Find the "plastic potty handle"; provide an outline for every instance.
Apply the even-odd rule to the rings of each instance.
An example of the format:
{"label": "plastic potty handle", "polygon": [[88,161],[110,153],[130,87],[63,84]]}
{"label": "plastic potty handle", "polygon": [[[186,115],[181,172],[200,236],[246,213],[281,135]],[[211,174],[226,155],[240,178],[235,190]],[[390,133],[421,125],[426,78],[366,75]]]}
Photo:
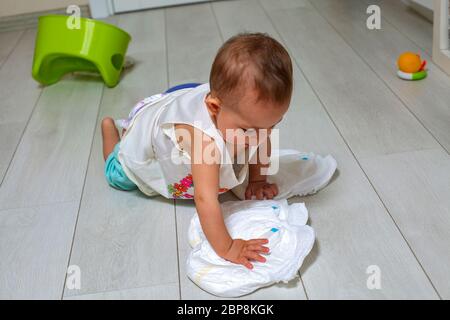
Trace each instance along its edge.
{"label": "plastic potty handle", "polygon": [[417,80],[421,80],[427,77],[427,72],[428,71],[424,70],[414,73],[406,73],[400,70],[398,70],[397,74],[401,79],[408,80],[413,80],[413,81]]}
{"label": "plastic potty handle", "polygon": [[71,28],[67,22],[71,17],[63,15],[48,15],[39,17],[38,31],[36,36],[34,57],[32,71],[33,78],[44,85],[50,85],[59,81],[64,74],[76,71],[99,72],[108,87],[114,87],[119,81],[125,58],[126,53],[131,37],[128,33],[117,27],[100,21],[80,17],[79,27]]}

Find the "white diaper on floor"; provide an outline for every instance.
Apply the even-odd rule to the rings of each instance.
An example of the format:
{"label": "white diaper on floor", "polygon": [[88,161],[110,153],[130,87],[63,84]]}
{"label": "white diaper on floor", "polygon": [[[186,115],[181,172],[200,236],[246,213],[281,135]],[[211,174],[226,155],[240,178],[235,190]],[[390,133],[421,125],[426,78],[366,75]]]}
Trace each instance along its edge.
{"label": "white diaper on floor", "polygon": [[269,200],[263,201],[247,200],[245,201],[230,201],[222,204],[222,208],[226,226],[232,238],[248,239],[263,238],[268,238],[269,242],[266,246],[270,247],[270,253],[266,255],[266,263],[253,261],[254,268],[250,270],[241,265],[234,264],[219,257],[210,245],[203,233],[197,213],[192,219],[189,230],[189,242],[193,249],[187,260],[187,276],[201,288],[212,294],[223,297],[236,297],[248,294],[259,288],[282,281],[287,282],[298,276],[298,271],[304,259],[313,247],[315,237],[313,229],[306,225],[308,218],[308,213],[304,203],[296,203],[288,205],[287,200]]}
{"label": "white diaper on floor", "polygon": [[[303,196],[315,193],[327,185],[336,170],[337,166],[336,160],[330,155],[324,157],[310,153],[306,153],[294,150],[282,149],[278,150],[274,150],[271,159],[271,166],[278,167],[276,174],[267,176],[267,182],[277,184],[280,193],[274,199],[286,199],[295,196]],[[245,182],[233,188],[232,191],[238,198],[245,199],[245,190],[249,180],[247,175]]]}

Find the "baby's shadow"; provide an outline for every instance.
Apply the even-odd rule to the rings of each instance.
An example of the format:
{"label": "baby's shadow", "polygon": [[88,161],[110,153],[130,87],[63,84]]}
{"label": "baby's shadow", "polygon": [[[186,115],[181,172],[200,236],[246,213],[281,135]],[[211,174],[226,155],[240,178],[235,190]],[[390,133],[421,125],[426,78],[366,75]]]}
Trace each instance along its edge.
{"label": "baby's shadow", "polygon": [[142,199],[149,200],[159,203],[173,203],[173,199],[168,199],[160,195],[153,196],[149,196],[145,194],[139,190],[135,190],[131,192],[133,192],[135,197]]}
{"label": "baby's shadow", "polygon": [[328,184],[329,185],[333,183],[337,180],[340,175],[340,170],[337,168],[334,173]]}
{"label": "baby's shadow", "polygon": [[122,80],[125,77],[131,72],[139,65],[141,64],[141,61],[139,61],[135,59],[130,56],[126,56],[123,68],[120,79]]}
{"label": "baby's shadow", "polygon": [[281,282],[264,287],[262,287],[244,296],[245,297],[253,299],[258,299],[259,297],[259,293],[272,287],[280,289],[292,289],[297,288],[302,285],[300,284],[301,280],[300,277],[296,277],[287,283],[285,283]]}
{"label": "baby's shadow", "polygon": [[232,191],[228,191],[224,193],[219,195],[219,202],[221,203],[229,201],[240,201],[240,200]]}
{"label": "baby's shadow", "polygon": [[[299,271],[300,275],[302,275],[306,273],[310,266],[314,264],[314,263],[317,259],[320,253],[320,242],[317,236],[316,235],[315,241],[313,247],[310,252],[305,258],[301,267]],[[307,202],[304,198],[310,197],[312,196],[308,196],[306,197],[294,197],[290,199],[289,200],[289,204],[296,203],[300,203]],[[307,224],[313,226],[313,219],[309,214]]]}
{"label": "baby's shadow", "polygon": [[316,241],[314,243],[313,247],[310,252],[306,257],[299,271],[299,275],[303,276],[307,271],[314,263],[317,260],[320,253],[320,242],[316,237]]}

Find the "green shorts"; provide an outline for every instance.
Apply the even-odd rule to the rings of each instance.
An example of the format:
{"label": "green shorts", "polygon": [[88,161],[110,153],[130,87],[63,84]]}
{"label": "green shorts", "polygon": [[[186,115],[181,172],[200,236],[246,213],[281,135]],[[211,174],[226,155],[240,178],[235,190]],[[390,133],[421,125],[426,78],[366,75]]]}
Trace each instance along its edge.
{"label": "green shorts", "polygon": [[104,172],[106,179],[111,186],[117,189],[127,191],[138,189],[137,188],[136,184],[129,179],[125,173],[119,161],[117,156],[119,149],[120,143],[117,143],[114,148],[113,152],[109,155],[107,159],[106,159]]}

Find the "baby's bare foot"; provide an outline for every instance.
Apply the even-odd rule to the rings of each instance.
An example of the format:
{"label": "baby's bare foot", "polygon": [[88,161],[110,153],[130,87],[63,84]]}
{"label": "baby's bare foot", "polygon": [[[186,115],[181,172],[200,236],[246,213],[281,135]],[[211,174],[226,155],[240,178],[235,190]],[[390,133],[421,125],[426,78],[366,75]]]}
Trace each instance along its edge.
{"label": "baby's bare foot", "polygon": [[102,134],[103,140],[103,152],[104,160],[106,160],[109,155],[113,150],[116,144],[119,142],[120,138],[119,133],[115,125],[114,119],[110,117],[106,117],[102,120],[101,127]]}
{"label": "baby's bare foot", "polygon": [[110,117],[104,117],[101,124],[102,130],[103,133],[105,130],[109,130],[115,128],[115,126],[114,119]]}

